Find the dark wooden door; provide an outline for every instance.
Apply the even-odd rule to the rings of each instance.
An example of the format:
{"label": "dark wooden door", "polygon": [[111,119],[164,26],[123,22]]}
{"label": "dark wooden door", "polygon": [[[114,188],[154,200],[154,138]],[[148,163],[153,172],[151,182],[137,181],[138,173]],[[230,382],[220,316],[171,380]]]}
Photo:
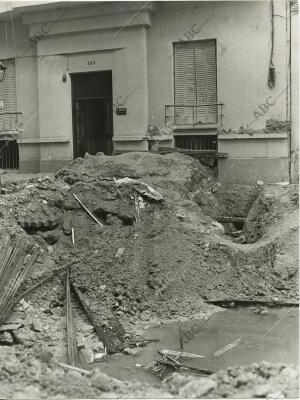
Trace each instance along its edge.
{"label": "dark wooden door", "polygon": [[74,157],[82,157],[87,152],[94,155],[98,152],[102,152],[109,155],[113,153],[113,145],[112,138],[113,134],[112,101],[112,76],[111,71],[101,71],[103,72],[89,73],[72,74],[72,88],[73,110],[73,131]]}

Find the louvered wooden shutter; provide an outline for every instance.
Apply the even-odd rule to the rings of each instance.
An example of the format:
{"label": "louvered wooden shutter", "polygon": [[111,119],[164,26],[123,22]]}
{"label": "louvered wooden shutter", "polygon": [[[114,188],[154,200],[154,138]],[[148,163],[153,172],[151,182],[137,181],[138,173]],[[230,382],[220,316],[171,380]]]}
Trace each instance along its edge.
{"label": "louvered wooden shutter", "polygon": [[197,123],[209,124],[210,123],[217,123],[217,110],[216,106],[201,106],[201,104],[212,104],[217,102],[216,77],[216,55],[215,40],[208,40],[210,41],[196,42],[195,45],[195,58],[197,93]]}
{"label": "louvered wooden shutter", "polygon": [[[211,106],[201,106],[201,104],[213,104],[217,102],[216,78],[216,48],[214,40],[208,40],[199,42],[180,43],[174,45],[175,75],[175,105],[180,106],[175,108],[175,124],[180,125],[205,124],[217,122],[217,108],[215,105]],[[189,107],[187,106],[197,106],[197,108]]]}
{"label": "louvered wooden shutter", "polygon": [[175,124],[180,125],[193,125],[193,117],[194,111],[193,107],[187,107],[196,105],[196,96],[195,73],[195,68],[194,47],[192,43],[175,44],[174,48],[175,58],[175,105],[180,106],[175,108]]}
{"label": "louvered wooden shutter", "polygon": [[[4,78],[2,82],[0,82],[0,100],[4,100],[4,109],[0,111],[0,113],[13,112],[17,112],[17,106],[16,83],[16,76],[15,59],[8,59],[2,61],[7,68],[5,72]],[[17,115],[0,115],[0,131],[11,131],[17,129]]]}

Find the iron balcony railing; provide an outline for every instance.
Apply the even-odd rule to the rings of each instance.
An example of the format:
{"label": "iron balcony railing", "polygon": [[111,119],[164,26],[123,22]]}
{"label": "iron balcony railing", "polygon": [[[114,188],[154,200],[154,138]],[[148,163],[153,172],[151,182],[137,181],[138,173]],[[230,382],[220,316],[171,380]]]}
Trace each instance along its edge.
{"label": "iron balcony railing", "polygon": [[203,125],[217,125],[222,126],[223,112],[224,103],[207,103],[209,104],[193,105],[165,105],[165,122],[166,126],[171,124],[177,126],[190,126],[195,127]]}
{"label": "iron balcony railing", "polygon": [[22,131],[22,125],[23,127],[22,120],[22,112],[1,112],[0,115],[0,134],[12,133],[16,133]]}

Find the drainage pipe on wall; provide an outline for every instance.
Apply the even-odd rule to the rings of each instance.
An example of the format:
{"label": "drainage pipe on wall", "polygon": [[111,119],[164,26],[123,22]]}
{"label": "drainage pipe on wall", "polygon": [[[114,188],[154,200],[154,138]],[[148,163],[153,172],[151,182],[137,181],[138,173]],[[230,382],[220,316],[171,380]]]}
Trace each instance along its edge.
{"label": "drainage pipe on wall", "polygon": [[291,136],[293,131],[291,114],[291,0],[286,0],[286,27],[287,61],[287,80],[286,85],[287,83],[286,98],[286,120],[290,122],[290,131],[288,137],[288,152],[289,150],[288,159],[288,165],[289,181],[291,184],[292,172],[292,140]]}

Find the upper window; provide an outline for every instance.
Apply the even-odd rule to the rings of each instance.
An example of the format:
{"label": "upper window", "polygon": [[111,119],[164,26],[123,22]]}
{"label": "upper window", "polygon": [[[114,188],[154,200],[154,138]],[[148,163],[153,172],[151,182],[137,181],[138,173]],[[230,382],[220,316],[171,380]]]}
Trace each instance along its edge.
{"label": "upper window", "polygon": [[217,95],[216,72],[216,40],[204,40],[202,41],[174,43],[174,58],[175,80],[175,125],[188,125],[213,124],[217,122]]}

